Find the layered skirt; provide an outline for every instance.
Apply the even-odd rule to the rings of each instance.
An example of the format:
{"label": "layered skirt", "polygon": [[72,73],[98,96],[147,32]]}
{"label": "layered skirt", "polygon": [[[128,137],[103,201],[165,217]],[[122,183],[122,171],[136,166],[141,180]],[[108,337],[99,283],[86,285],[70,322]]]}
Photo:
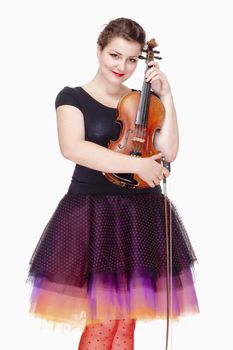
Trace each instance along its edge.
{"label": "layered skirt", "polygon": [[[140,320],[166,319],[166,247],[164,201],[164,196],[161,192],[153,193],[129,195],[112,195],[100,194],[82,195],[67,192],[60,201],[45,228],[31,258],[27,282],[31,284],[30,313],[47,321],[51,321],[53,325],[68,325],[82,329],[87,325],[102,322],[113,319],[132,318]],[[199,312],[198,302],[194,285],[194,264],[197,260],[181,218],[172,202],[168,198],[168,205],[171,209],[170,215],[172,227],[172,312],[171,317],[175,320],[186,314],[194,314]]]}

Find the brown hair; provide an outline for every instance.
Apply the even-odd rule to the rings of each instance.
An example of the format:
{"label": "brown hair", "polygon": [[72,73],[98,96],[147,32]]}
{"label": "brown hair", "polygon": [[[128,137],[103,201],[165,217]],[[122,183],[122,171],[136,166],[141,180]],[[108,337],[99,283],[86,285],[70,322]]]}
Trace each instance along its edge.
{"label": "brown hair", "polygon": [[97,43],[100,47],[102,51],[106,45],[107,46],[110,41],[115,37],[121,37],[125,39],[130,41],[134,41],[138,42],[141,46],[142,50],[145,45],[146,34],[144,30],[138,23],[133,20],[126,18],[121,17],[114,20],[111,20],[100,33],[98,38]]}

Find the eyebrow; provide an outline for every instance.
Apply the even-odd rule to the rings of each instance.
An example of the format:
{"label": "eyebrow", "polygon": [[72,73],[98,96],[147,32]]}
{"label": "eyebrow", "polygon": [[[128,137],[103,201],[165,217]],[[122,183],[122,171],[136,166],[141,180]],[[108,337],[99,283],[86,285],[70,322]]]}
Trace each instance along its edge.
{"label": "eyebrow", "polygon": [[[123,55],[121,53],[117,52],[117,51],[112,49],[111,51],[113,51],[120,55]],[[138,58],[140,56],[128,56],[131,58]]]}

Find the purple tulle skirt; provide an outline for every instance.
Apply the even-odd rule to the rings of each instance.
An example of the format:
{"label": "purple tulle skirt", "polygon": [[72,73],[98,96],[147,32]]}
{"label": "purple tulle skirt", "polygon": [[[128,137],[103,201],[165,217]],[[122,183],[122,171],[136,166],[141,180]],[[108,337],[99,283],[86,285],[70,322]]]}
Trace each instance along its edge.
{"label": "purple tulle skirt", "polygon": [[[153,193],[129,195],[105,195],[99,194],[85,195],[66,193],[61,200],[46,226],[31,258],[27,282],[31,283],[32,287],[30,305],[30,312],[35,316],[50,321],[55,325],[59,324],[68,325],[82,329],[87,325],[106,321],[111,319],[130,318],[141,320],[166,319],[166,249],[164,203],[164,197],[162,193]],[[168,206],[171,205],[172,239],[172,318],[177,321],[181,315],[199,313],[198,302],[194,285],[194,264],[197,260],[183,223],[173,203],[168,198]]]}

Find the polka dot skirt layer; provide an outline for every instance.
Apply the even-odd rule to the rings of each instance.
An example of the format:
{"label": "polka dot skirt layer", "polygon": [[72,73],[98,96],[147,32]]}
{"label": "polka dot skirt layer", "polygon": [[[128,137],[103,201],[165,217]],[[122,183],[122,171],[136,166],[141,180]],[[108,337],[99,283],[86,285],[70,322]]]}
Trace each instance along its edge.
{"label": "polka dot skirt layer", "polygon": [[[68,324],[82,329],[87,325],[93,325],[110,320],[130,319],[145,320],[166,317],[166,251],[164,207],[164,199],[163,194],[111,195],[80,195],[67,193],[61,200],[43,232],[30,261],[30,268],[27,282],[32,283],[32,288],[30,312],[37,316],[56,323]],[[173,271],[172,293],[173,303],[172,318],[176,319],[187,313],[195,313],[199,312],[193,277],[194,264],[197,260],[184,226],[173,203],[171,209],[173,245],[172,249]]]}

